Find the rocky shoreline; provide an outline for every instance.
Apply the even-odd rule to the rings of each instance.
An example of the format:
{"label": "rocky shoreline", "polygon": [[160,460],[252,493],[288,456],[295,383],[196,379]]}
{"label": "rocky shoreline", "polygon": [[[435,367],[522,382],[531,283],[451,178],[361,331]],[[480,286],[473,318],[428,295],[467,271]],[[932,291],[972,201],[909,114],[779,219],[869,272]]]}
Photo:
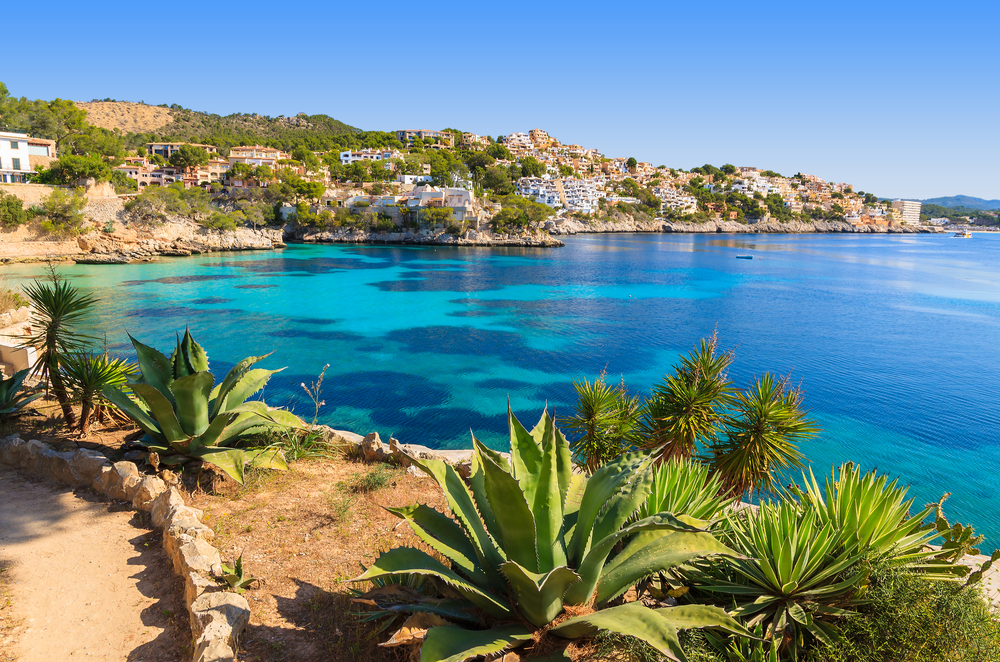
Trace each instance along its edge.
{"label": "rocky shoreline", "polygon": [[207,229],[189,221],[167,223],[149,236],[137,236],[131,237],[116,233],[112,234],[93,232],[78,238],[77,243],[84,254],[71,256],[75,262],[81,264],[125,264],[133,262],[154,260],[161,256],[178,257],[204,253],[255,250],[271,250],[285,246],[282,229],[264,228],[260,229],[240,228],[233,230],[219,231]]}
{"label": "rocky shoreline", "polygon": [[826,233],[904,234],[923,233],[936,233],[933,229],[917,226],[854,226],[844,221],[818,221],[807,223],[796,221],[785,223],[773,221],[745,224],[734,221],[711,221],[704,223],[690,223],[662,220],[638,221],[627,216],[621,220],[583,222],[567,218],[546,222],[542,228],[554,235],[593,234],[604,233],[693,233],[777,234]]}
{"label": "rocky shoreline", "polygon": [[524,235],[499,235],[484,231],[468,230],[461,235],[457,236],[445,232],[433,233],[405,231],[401,232],[373,232],[356,229],[337,231],[307,231],[297,228],[286,233],[286,240],[305,243],[349,243],[372,244],[393,244],[494,247],[562,247],[565,243],[544,234]]}

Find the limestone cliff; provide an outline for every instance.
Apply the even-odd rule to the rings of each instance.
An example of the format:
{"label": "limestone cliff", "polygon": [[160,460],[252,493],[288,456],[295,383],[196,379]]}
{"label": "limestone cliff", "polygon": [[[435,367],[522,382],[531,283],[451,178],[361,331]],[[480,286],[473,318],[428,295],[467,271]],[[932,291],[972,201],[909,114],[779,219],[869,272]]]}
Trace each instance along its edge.
{"label": "limestone cliff", "polygon": [[618,214],[614,219],[582,221],[565,217],[544,222],[543,229],[554,235],[588,233],[639,232],[688,233],[881,233],[926,233],[934,230],[916,226],[898,226],[892,227],[868,225],[855,227],[846,222],[828,221],[803,222],[795,221],[784,223],[773,221],[745,224],[733,221],[711,221],[704,223],[688,223],[676,221],[647,219],[635,219],[625,214]]}

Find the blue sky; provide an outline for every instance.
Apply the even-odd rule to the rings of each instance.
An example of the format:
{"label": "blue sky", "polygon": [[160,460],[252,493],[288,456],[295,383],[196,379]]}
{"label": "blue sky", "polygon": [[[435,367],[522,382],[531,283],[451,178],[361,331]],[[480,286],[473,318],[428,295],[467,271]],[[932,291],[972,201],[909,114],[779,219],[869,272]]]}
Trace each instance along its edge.
{"label": "blue sky", "polygon": [[30,47],[30,57],[8,59],[0,74],[13,95],[35,98],[108,98],[172,104],[215,113],[254,112],[264,114],[325,113],[362,129],[455,128],[494,135],[540,127],[561,140],[600,148],[604,153],[685,168],[707,163],[753,165],[789,174],[801,171],[886,196],[922,198],[959,194],[1000,199],[1000,41],[996,38],[1000,3],[751,3],[334,2],[258,3],[71,3],[55,0],[40,14],[34,2],[6,7],[9,24],[41,27],[46,40]]}

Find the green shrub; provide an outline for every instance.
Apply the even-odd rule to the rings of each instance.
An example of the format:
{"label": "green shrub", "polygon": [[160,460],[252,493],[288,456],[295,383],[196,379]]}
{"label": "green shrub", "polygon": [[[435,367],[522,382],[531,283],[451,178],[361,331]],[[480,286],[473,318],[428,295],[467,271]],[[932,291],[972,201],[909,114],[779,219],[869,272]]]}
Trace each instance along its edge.
{"label": "green shrub", "polygon": [[446,229],[447,233],[457,237],[461,235],[464,230],[463,230],[462,226],[455,224],[449,224]]}
{"label": "green shrub", "polygon": [[213,212],[206,218],[200,221],[201,225],[207,228],[222,231],[228,231],[235,230],[237,226],[237,222],[233,215],[222,212]]}
{"label": "green shrub", "polygon": [[987,603],[976,589],[962,589],[961,583],[932,581],[918,574],[883,562],[872,567],[867,598],[869,603],[858,608],[858,615],[845,620],[842,626],[843,641],[833,645],[818,646],[805,658],[810,662],[994,662],[1000,660],[1000,624],[994,618]]}
{"label": "green shrub", "polygon": [[80,187],[71,192],[63,189],[56,189],[42,202],[41,213],[46,217],[41,223],[42,228],[48,232],[59,235],[76,235],[83,231],[84,216],[83,211],[87,203],[87,199],[84,194],[84,189]]}
{"label": "green shrub", "polygon": [[0,191],[0,226],[7,228],[13,228],[26,223],[31,219],[33,215],[30,209],[25,208],[21,199],[14,195]]}
{"label": "green shrub", "polygon": [[616,386],[607,384],[603,374],[592,382],[586,379],[573,382],[577,395],[577,404],[571,416],[560,418],[559,422],[578,438],[570,441],[570,447],[577,461],[581,463],[589,473],[593,473],[597,468],[625,452],[631,451],[638,440],[637,434],[642,411],[638,396],[629,396],[624,385]]}

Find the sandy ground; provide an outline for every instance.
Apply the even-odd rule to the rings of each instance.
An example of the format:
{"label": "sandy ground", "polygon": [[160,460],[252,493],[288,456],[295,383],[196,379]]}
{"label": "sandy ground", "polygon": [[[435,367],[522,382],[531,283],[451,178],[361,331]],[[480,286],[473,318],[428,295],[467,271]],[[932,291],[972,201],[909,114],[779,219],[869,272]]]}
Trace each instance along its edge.
{"label": "sandy ground", "polygon": [[79,491],[30,478],[4,468],[0,472],[0,600],[0,660],[16,659],[20,662],[48,662],[68,660],[163,662],[187,659],[189,632],[182,596],[182,583],[173,573],[156,533],[125,505],[104,502],[84,489]]}

